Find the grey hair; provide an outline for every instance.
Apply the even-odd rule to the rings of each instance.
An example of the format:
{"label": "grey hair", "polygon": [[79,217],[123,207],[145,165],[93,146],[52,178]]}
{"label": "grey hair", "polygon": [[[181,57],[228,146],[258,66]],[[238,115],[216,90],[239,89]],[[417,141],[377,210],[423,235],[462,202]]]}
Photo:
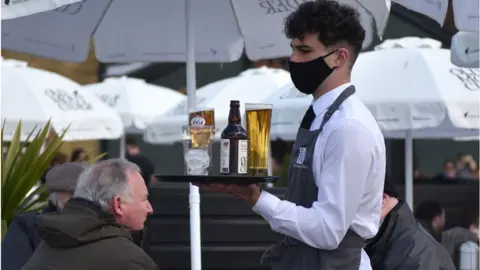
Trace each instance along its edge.
{"label": "grey hair", "polygon": [[48,199],[49,203],[53,204],[58,210],[63,210],[64,207],[66,202],[63,200],[59,193],[55,192],[53,192],[49,194]]}
{"label": "grey hair", "polygon": [[135,164],[124,159],[119,159],[117,158],[99,162],[91,166],[82,173],[79,177],[74,195],[77,198],[82,198],[91,201],[100,205],[102,209],[108,212],[111,208],[111,202],[117,195],[124,201],[130,201],[130,189],[129,189],[127,172],[140,172],[139,167]]}

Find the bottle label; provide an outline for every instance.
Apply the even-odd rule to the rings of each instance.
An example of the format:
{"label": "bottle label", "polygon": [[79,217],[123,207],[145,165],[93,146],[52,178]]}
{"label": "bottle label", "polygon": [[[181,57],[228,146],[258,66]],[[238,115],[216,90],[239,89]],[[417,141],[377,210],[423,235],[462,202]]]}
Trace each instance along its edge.
{"label": "bottle label", "polygon": [[247,174],[248,168],[248,140],[239,140],[238,143],[238,174]]}
{"label": "bottle label", "polygon": [[230,173],[229,169],[230,149],[230,140],[228,139],[221,139],[220,154],[220,172],[223,173]]}

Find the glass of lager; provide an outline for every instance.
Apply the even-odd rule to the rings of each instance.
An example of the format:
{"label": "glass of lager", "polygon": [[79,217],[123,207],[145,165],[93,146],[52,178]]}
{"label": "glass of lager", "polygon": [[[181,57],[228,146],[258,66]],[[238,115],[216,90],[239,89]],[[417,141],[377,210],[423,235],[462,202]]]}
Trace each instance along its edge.
{"label": "glass of lager", "polygon": [[184,153],[185,175],[207,175],[211,174],[211,158],[212,160],[211,142],[213,138],[213,126],[183,126],[182,129],[183,138],[182,138]]}
{"label": "glass of lager", "polygon": [[248,138],[248,174],[252,176],[268,176],[269,145],[270,143],[270,131],[272,108],[272,104],[246,103],[245,108],[246,122]]}
{"label": "glass of lager", "polygon": [[214,109],[212,108],[198,108],[189,111],[189,122],[188,122],[190,126],[211,126],[213,127],[213,131],[215,134],[215,122]]}

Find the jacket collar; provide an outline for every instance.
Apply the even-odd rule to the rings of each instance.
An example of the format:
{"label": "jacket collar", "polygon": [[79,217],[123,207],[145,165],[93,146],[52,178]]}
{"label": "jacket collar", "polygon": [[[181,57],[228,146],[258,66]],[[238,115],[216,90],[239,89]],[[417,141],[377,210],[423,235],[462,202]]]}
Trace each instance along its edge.
{"label": "jacket collar", "polygon": [[416,221],[408,205],[403,201],[399,200],[398,204],[395,206],[385,218],[381,225],[377,235],[373,238],[367,241],[365,248],[366,252],[370,257],[372,265],[377,265],[378,263],[383,261],[386,254],[386,250],[384,248],[389,242],[393,241],[392,237],[395,232],[404,228],[412,226],[416,226]]}

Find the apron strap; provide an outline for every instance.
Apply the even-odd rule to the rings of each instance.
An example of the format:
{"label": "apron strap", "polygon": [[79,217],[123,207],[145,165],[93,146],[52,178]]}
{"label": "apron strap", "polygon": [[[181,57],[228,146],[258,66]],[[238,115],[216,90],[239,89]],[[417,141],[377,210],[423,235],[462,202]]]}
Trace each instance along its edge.
{"label": "apron strap", "polygon": [[330,119],[334,113],[338,110],[341,104],[349,97],[355,93],[355,86],[351,85],[341,93],[333,103],[328,107],[327,111],[324,116],[322,122],[320,126],[319,131],[320,132],[322,131],[325,125]]}

